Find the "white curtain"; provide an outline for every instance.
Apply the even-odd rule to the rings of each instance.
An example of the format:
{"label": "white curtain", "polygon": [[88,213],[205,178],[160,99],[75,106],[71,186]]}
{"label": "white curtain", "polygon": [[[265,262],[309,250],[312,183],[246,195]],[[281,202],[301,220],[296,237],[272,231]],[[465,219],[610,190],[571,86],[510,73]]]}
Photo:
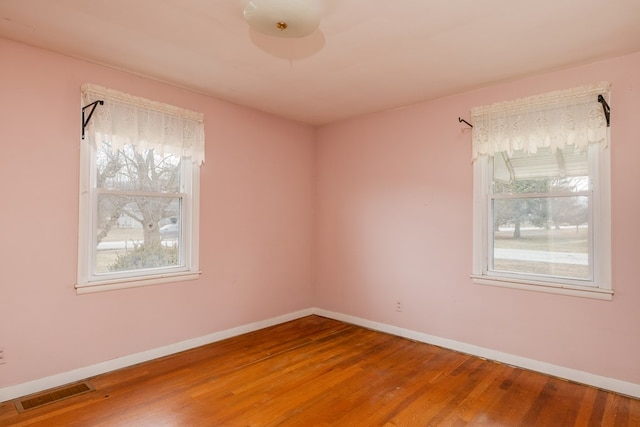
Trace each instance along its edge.
{"label": "white curtain", "polygon": [[[117,150],[128,144],[134,145],[138,150],[154,148],[158,154],[172,154],[191,158],[194,163],[200,165],[204,160],[205,154],[203,114],[124,93],[92,84],[84,84],[81,89],[83,106],[102,99],[105,104],[97,106],[88,125],[86,133],[91,143],[95,144],[96,139],[110,142],[112,150]],[[85,116],[90,112],[86,109]]]}
{"label": "white curtain", "polygon": [[499,152],[506,152],[511,155],[514,150],[521,150],[526,153],[533,154],[541,147],[549,147],[554,152],[569,145],[583,150],[589,143],[607,143],[607,125],[602,104],[598,100],[598,95],[602,95],[608,103],[610,85],[607,81],[599,84],[552,92],[540,95],[472,108],[471,113],[473,127],[472,132],[472,147],[474,160],[480,155],[492,155]]}

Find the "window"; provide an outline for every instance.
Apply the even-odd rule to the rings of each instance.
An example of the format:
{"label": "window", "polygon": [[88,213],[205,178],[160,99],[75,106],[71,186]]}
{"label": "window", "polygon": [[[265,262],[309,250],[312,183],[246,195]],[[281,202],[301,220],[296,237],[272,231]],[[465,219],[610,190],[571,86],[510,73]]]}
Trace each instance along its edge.
{"label": "window", "polygon": [[607,125],[602,105],[598,101],[598,95],[608,95],[608,84],[604,84],[568,90],[473,109],[474,179],[474,243],[473,279],[475,283],[611,300],[610,213],[610,161]]}
{"label": "window", "polygon": [[83,106],[99,100],[103,101],[103,105],[97,105],[86,130],[86,137],[81,143],[80,212],[78,281],[76,286],[78,293],[84,293],[198,278],[199,167],[204,158],[203,115],[92,85],[83,85],[82,93]]}

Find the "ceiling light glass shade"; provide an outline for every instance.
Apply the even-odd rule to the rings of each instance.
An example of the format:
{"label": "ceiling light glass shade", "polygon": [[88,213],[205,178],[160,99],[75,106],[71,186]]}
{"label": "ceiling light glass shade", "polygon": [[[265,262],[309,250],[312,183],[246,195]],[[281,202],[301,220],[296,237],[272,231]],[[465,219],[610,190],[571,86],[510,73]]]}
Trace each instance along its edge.
{"label": "ceiling light glass shade", "polygon": [[307,36],[314,32],[319,26],[322,10],[322,8],[319,0],[249,0],[244,10],[244,18],[253,29],[261,33],[271,36],[289,38],[299,38]]}

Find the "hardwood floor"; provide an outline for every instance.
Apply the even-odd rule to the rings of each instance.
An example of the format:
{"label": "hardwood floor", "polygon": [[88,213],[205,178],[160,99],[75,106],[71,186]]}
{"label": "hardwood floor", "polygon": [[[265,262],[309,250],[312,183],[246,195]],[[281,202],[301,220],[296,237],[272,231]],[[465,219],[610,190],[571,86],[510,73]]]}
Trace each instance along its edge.
{"label": "hardwood floor", "polygon": [[436,347],[316,316],[297,320],[89,379],[96,390],[18,414],[12,401],[0,404],[0,426],[349,426],[640,426],[640,401],[612,393]]}

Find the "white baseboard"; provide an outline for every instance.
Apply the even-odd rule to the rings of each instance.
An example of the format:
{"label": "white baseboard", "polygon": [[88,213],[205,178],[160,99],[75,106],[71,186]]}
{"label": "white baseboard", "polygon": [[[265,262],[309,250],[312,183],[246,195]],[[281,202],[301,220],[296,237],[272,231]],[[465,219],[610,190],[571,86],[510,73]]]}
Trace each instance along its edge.
{"label": "white baseboard", "polygon": [[3,388],[0,388],[0,403],[13,399],[89,378],[98,375],[187,350],[219,341],[246,333],[251,332],[271,326],[314,314],[312,308],[292,313],[210,334],[142,352],[118,358],[82,368]]}
{"label": "white baseboard", "polygon": [[640,398],[640,384],[637,384],[556,365],[507,353],[502,352],[448,339],[430,335],[398,327],[343,314],[316,308],[312,312],[317,315],[349,323],[417,341],[435,345],[457,351],[514,366],[550,375],[583,384],[611,391],[636,398]]}
{"label": "white baseboard", "polygon": [[88,378],[105,373],[187,350],[303,317],[314,314],[425,343],[431,344],[511,365],[630,396],[640,399],[640,385],[552,364],[431,335],[318,308],[310,308],[241,326],[138,353],[20,384],[0,389],[0,402],[6,401]]}

